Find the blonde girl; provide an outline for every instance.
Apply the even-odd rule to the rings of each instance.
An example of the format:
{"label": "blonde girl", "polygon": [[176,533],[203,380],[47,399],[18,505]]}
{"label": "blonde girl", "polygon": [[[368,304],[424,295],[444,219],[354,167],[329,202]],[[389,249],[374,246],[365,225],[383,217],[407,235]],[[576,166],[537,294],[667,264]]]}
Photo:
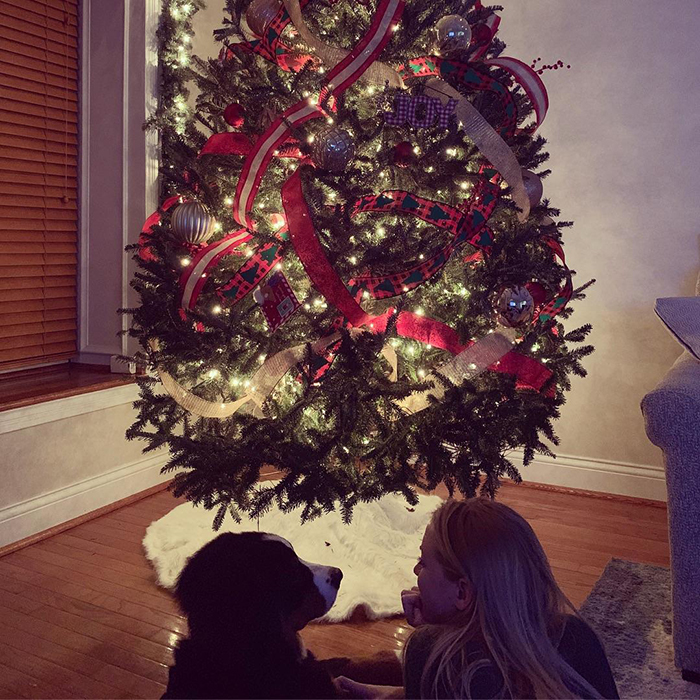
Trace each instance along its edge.
{"label": "blonde girl", "polygon": [[340,692],[351,697],[463,698],[619,698],[605,653],[595,633],[579,616],[557,584],[539,540],[526,520],[507,505],[484,498],[474,498],[462,501],[450,499],[436,510],[425,532],[415,572],[418,586],[402,595],[407,620],[417,628],[406,645],[403,658],[404,687],[372,686],[338,678]]}

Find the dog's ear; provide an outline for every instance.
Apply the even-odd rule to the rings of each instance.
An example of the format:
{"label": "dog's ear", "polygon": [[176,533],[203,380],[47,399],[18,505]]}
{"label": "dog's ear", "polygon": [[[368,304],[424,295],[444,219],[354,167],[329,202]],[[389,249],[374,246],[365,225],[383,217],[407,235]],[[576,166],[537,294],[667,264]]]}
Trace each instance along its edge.
{"label": "dog's ear", "polygon": [[229,633],[234,628],[264,631],[268,634],[277,632],[281,624],[277,607],[270,604],[270,582],[256,559],[259,555],[261,540],[258,533],[223,533],[203,547],[190,558],[177,580],[174,593],[181,609],[188,619],[191,634],[215,635]]}

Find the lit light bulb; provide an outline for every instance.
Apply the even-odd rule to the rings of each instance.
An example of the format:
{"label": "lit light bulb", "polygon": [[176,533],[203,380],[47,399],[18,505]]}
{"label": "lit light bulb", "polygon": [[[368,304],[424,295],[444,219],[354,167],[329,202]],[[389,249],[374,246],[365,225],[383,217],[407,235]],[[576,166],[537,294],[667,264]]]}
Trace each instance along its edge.
{"label": "lit light bulb", "polygon": [[468,187],[469,182],[461,182],[460,184],[460,188],[464,190],[466,190]]}
{"label": "lit light bulb", "polygon": [[385,234],[386,232],[385,228],[381,226],[380,226],[376,228],[376,233],[381,236]]}
{"label": "lit light bulb", "polygon": [[420,307],[416,310],[416,314],[420,316],[423,316],[424,314],[425,313],[423,308],[421,307]]}
{"label": "lit light bulb", "polygon": [[424,369],[419,369],[417,373],[419,377],[424,378],[426,375],[426,373]]}
{"label": "lit light bulb", "polygon": [[474,363],[470,363],[468,366],[470,370],[474,370],[477,369],[477,365]]}
{"label": "lit light bulb", "polygon": [[261,354],[260,356],[259,354],[258,361],[261,363],[265,362],[266,356],[265,354]]}
{"label": "lit light bulb", "polygon": [[219,371],[215,369],[213,369],[208,372],[208,376],[211,378],[215,378],[219,376]]}
{"label": "lit light bulb", "polygon": [[349,258],[351,264],[353,264],[353,265],[357,263],[357,259],[354,255]]}
{"label": "lit light bulb", "polygon": [[183,267],[189,266],[191,262],[190,258],[186,257],[180,259],[180,262]]}
{"label": "lit light bulb", "polygon": [[212,309],[212,313],[217,314],[221,313],[222,309],[223,308],[219,305],[215,305]]}
{"label": "lit light bulb", "polygon": [[225,204],[230,207],[233,203],[233,199],[231,197],[227,197],[225,200]]}

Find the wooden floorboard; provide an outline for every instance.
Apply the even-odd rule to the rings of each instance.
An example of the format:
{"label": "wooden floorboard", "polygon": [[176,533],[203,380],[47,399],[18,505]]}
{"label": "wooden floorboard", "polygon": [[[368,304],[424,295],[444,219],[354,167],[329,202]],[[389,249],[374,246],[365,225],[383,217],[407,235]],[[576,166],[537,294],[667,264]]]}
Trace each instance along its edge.
{"label": "wooden floorboard", "polygon": [[[164,690],[174,643],[186,633],[186,624],[170,595],[155,584],[155,575],[144,554],[141,543],[147,526],[184,501],[161,491],[0,558],[0,698],[158,698]],[[498,498],[526,516],[543,543],[559,583],[575,605],[581,605],[612,556],[666,567],[669,563],[666,510],[663,506],[504,485]],[[360,656],[386,649],[401,649],[411,630],[401,617],[370,622],[359,615],[344,624],[310,625],[302,632],[306,644],[319,657]]]}

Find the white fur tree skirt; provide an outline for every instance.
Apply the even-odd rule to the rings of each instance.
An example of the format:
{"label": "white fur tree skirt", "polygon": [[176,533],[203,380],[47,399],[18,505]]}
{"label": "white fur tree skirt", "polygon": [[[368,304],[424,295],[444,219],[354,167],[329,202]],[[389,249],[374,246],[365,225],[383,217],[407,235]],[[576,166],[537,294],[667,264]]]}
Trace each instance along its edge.
{"label": "white fur tree skirt", "polygon": [[238,525],[228,518],[219,532],[212,531],[213,512],[187,503],[179,506],[148,527],[143,543],[148,558],[156,569],[158,584],[171,590],[188,557],[222,532],[262,531],[280,535],[290,542],[300,558],[310,562],[340,567],[344,576],[335,605],[322,620],[332,622],[347,619],[357,607],[364,606],[367,618],[374,619],[402,613],[400,592],[417,584],[413,569],[418,557],[423,533],[432,513],[443,500],[437,496],[422,496],[415,508],[410,508],[403,497],[391,494],[373,503],[361,503],[355,507],[351,525],[345,525],[337,511],[301,525],[299,509],[285,515],[275,508],[260,518],[259,528],[257,521],[245,519]]}

